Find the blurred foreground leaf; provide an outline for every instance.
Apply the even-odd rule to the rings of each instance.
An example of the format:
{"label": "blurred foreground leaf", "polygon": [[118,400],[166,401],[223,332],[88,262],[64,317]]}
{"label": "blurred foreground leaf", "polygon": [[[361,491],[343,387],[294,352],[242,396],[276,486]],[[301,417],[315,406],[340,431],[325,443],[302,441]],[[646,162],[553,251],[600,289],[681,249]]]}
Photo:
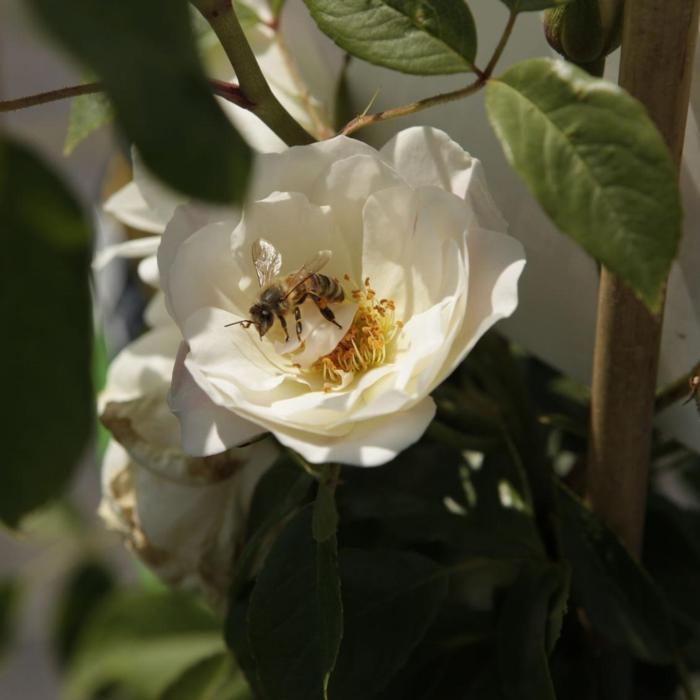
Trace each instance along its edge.
{"label": "blurred foreground leaf", "polygon": [[575,603],[583,608],[593,627],[611,641],[623,647],[642,660],[660,664],[673,662],[675,647],[674,633],[666,599],[648,574],[630,555],[619,539],[598,520],[574,494],[561,485],[559,491],[559,510],[562,553],[572,566],[572,592]]}
{"label": "blurred foreground leaf", "polygon": [[17,605],[21,594],[20,581],[8,578],[5,578],[0,581],[0,662],[10,648],[14,639],[16,620]]}
{"label": "blurred foreground leaf", "polygon": [[542,58],[520,62],[487,86],[486,104],[489,117],[508,159],[560,230],[570,236],[592,256],[622,278],[653,311],[660,307],[663,288],[680,240],[681,224],[680,194],[674,166],[664,140],[640,102],[612,83],[595,78],[565,61]]}
{"label": "blurred foreground leaf", "polygon": [[520,12],[537,11],[553,7],[562,6],[568,4],[572,0],[501,0],[507,7],[516,12]]}
{"label": "blurred foreground leaf", "polygon": [[101,688],[117,682],[138,699],[152,700],[167,688],[183,672],[197,662],[223,650],[219,623],[211,614],[185,594],[170,592],[159,593],[121,592],[108,599],[97,608],[81,634],[72,662],[67,673],[64,692],[65,700],[81,700],[89,698]]}
{"label": "blurred foreground leaf", "polygon": [[88,280],[91,251],[91,230],[80,208],[64,185],[38,158],[23,147],[0,137],[0,220],[2,227],[4,251],[0,259],[0,312],[5,330],[0,359],[4,400],[0,415],[5,437],[0,475],[0,519],[13,527],[23,515],[58,495],[67,484],[83,453],[93,425],[93,395],[90,378],[92,330],[90,293]]}
{"label": "blurred foreground leaf", "polygon": [[250,150],[214,100],[199,62],[187,3],[183,0],[126,0],[96,3],[90,0],[30,0],[30,4],[52,32],[103,84],[114,109],[117,120],[128,138],[135,143],[146,165],[167,184],[194,197],[219,202],[239,201],[244,192],[251,159]]}
{"label": "blurred foreground leaf", "polygon": [[351,55],[382,66],[407,73],[430,75],[473,71],[477,44],[476,29],[472,15],[463,0],[433,0],[429,3],[410,0],[304,0],[320,29]]}

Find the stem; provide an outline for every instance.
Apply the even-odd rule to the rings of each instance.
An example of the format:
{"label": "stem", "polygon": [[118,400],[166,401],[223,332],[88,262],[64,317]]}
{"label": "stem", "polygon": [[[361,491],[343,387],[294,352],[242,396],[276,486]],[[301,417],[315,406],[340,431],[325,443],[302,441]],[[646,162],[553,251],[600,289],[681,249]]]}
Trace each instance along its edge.
{"label": "stem", "polygon": [[[98,82],[88,83],[35,94],[11,100],[0,101],[0,113],[24,109],[82,95],[103,92],[103,85]],[[237,85],[218,80],[209,80],[213,93],[245,109],[252,109],[253,105],[246,97]]]}
{"label": "stem", "polygon": [[378,122],[409,115],[437,105],[461,99],[478,91],[488,82],[505,48],[510,37],[518,15],[518,12],[511,12],[498,43],[486,67],[483,71],[474,65],[474,71],[477,77],[475,81],[463,88],[429,97],[398,107],[371,114],[362,114],[350,121],[339,133],[344,135],[348,135],[362,128]]}
{"label": "stem", "polygon": [[[640,556],[649,467],[653,412],[662,322],[661,314],[653,315],[615,275],[603,267],[600,285],[593,373],[588,475],[588,491],[592,507],[621,538],[634,555]],[[680,162],[688,105],[692,58],[697,34],[700,0],[638,0],[626,3],[623,30],[620,84],[643,103],[665,139],[677,166]]]}
{"label": "stem", "polygon": [[30,107],[83,95],[97,93],[103,90],[102,84],[98,82],[92,82],[79,85],[71,86],[10,100],[0,101],[0,113],[24,109]]}
{"label": "stem", "polygon": [[251,110],[289,146],[312,143],[315,139],[302,128],[288,113],[273,94],[262,72],[243,32],[230,0],[192,0],[192,4],[196,7],[214,30],[235,71],[242,91],[246,98],[252,105]]}
{"label": "stem", "polygon": [[682,376],[660,390],[656,395],[654,410],[658,412],[662,411],[682,399],[688,398],[691,388],[691,380],[700,373],[700,362],[698,362],[689,373]]}

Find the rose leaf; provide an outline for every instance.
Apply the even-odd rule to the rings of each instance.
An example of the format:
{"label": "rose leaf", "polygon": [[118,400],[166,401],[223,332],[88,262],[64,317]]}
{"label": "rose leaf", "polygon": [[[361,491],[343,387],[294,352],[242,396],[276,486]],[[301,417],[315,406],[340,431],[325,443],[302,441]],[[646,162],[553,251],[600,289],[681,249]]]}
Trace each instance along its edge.
{"label": "rose leaf", "polygon": [[418,2],[411,0],[305,0],[313,18],[321,30],[348,53],[372,63],[406,73],[429,75],[473,72],[477,43],[476,27],[470,11],[463,0],[425,0]]}
{"label": "rose leaf", "polygon": [[563,61],[550,59],[531,59],[518,64],[487,86],[486,104],[489,117],[508,159],[555,224],[597,260],[623,279],[652,311],[658,311],[662,300],[664,284],[679,244],[681,228],[681,203],[675,170],[664,140],[640,103],[616,85],[590,76],[583,71]]}
{"label": "rose leaf", "polygon": [[298,512],[277,539],[266,559],[251,596],[248,618],[248,634],[264,696],[270,700],[319,700],[327,698],[327,687],[329,675],[334,667],[343,631],[343,618],[337,557],[337,540],[335,535],[321,542],[315,541],[312,532],[312,504]]}

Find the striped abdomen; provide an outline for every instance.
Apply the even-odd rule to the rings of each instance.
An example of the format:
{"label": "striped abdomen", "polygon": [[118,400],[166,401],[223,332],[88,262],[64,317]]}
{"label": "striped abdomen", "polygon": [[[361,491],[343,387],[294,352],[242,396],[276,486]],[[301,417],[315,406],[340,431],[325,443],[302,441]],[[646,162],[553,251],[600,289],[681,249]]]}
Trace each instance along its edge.
{"label": "striped abdomen", "polygon": [[314,273],[308,278],[302,288],[300,288],[299,303],[306,294],[310,294],[328,303],[342,302],[344,299],[344,290],[341,284],[337,280],[322,274]]}

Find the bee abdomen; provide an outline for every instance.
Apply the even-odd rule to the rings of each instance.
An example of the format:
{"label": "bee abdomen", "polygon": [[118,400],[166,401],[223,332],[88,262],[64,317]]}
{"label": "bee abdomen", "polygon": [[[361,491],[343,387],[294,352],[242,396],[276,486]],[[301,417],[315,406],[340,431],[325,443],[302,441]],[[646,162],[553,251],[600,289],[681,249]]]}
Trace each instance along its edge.
{"label": "bee abdomen", "polygon": [[315,274],[310,281],[314,293],[323,298],[330,303],[344,301],[344,290],[341,284],[336,280],[321,274]]}

